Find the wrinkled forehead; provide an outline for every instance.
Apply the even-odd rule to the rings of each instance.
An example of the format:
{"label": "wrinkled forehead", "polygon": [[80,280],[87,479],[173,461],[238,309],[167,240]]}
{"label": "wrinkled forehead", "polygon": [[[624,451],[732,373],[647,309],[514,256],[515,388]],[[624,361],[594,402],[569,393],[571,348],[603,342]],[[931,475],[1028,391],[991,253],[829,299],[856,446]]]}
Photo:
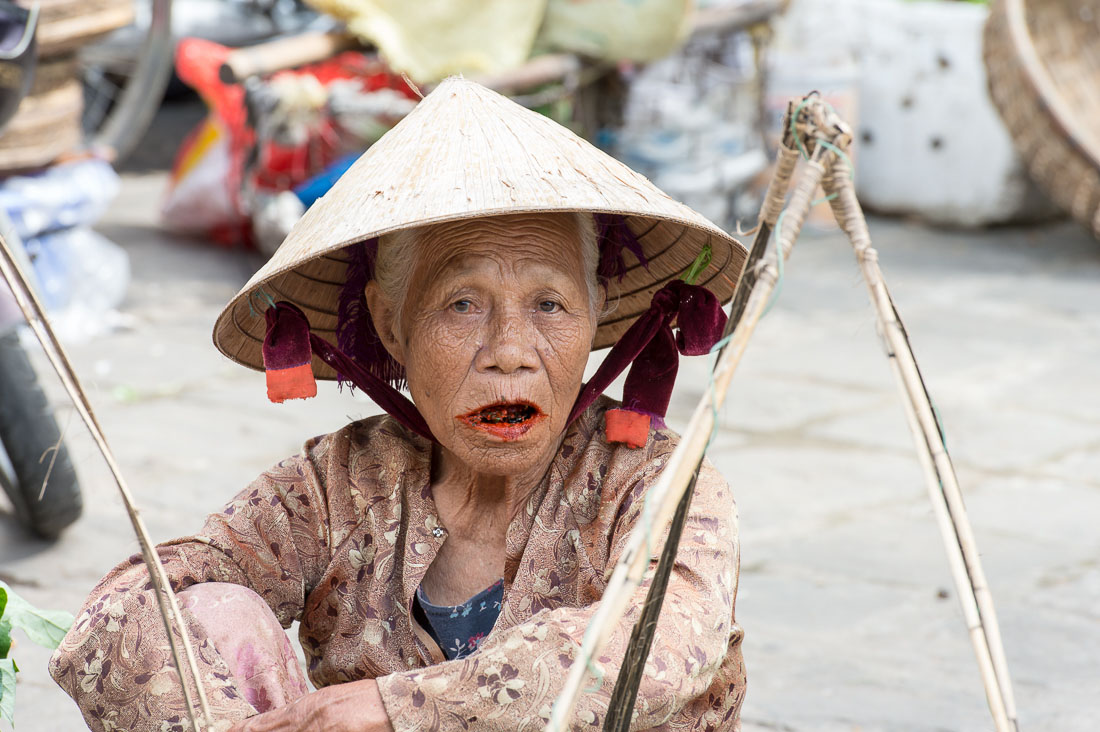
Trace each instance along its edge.
{"label": "wrinkled forehead", "polygon": [[422,232],[418,255],[417,269],[460,271],[481,268],[494,262],[500,265],[520,265],[557,270],[583,279],[585,275],[581,236],[576,215],[569,213],[541,213],[486,217],[446,223],[424,228]]}

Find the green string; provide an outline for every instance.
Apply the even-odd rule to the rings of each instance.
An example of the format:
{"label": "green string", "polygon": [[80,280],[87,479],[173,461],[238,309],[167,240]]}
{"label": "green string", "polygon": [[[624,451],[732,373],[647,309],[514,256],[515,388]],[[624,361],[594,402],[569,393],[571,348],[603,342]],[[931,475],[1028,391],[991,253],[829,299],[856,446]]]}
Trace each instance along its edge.
{"label": "green string", "polygon": [[690,285],[694,285],[697,279],[711,262],[712,256],[712,248],[709,242],[704,245],[687,272],[682,276],[682,280]]}
{"label": "green string", "polygon": [[708,389],[711,398],[712,426],[704,451],[708,450],[717,435],[719,418],[717,403],[717,395],[715,390],[714,369],[716,365],[721,351],[731,340],[733,336],[732,332],[718,341],[711,348],[709,352],[713,357],[711,360],[708,382]]}
{"label": "green string", "polygon": [[776,255],[777,278],[775,287],[769,298],[761,317],[766,316],[771,310],[778,298],[782,290],[784,279],[784,258],[782,254],[780,243],[780,237],[784,217],[788,209],[784,208],[780,213],[777,219],[774,238],[774,248]]}
{"label": "green string", "polygon": [[[828,141],[823,139],[818,139],[817,144],[834,152],[840,158],[844,161],[848,169],[849,178],[854,181],[854,166],[850,157],[842,150]],[[820,199],[814,202],[815,204],[823,200],[831,200],[832,196],[825,199]]]}
{"label": "green string", "polygon": [[253,298],[261,295],[261,299],[266,302],[269,307],[274,307],[276,303],[272,296],[261,286],[249,293],[248,301],[251,317],[258,317],[259,313],[255,309],[253,305]]}
{"label": "green string", "polygon": [[790,131],[803,158],[808,160],[809,156],[801,141],[796,129],[796,125],[798,117],[801,111],[815,93],[811,93],[805,97],[796,107],[790,119]]}

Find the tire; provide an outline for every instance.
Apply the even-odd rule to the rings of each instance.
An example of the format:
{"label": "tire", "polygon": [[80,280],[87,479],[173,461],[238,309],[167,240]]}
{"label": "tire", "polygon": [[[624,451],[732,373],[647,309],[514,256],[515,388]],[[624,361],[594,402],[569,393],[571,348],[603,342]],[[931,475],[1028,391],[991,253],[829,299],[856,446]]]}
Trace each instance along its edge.
{"label": "tire", "polygon": [[[19,342],[17,332],[0,337],[0,442],[10,461],[14,475],[0,483],[15,507],[17,517],[30,529],[43,538],[52,539],[82,514],[82,500],[76,474],[66,447],[62,442],[59,428],[26,353]],[[51,451],[56,445],[57,451],[51,468]]]}
{"label": "tire", "polygon": [[[171,0],[149,0],[148,13],[142,15],[137,26],[141,40],[135,56],[121,69],[106,62],[111,58],[111,52],[95,44],[84,46],[78,54],[86,102],[82,123],[86,146],[101,153],[116,164],[125,158],[142,139],[163,99],[173,71],[175,45],[171,35]],[[110,37],[101,42],[109,46]],[[127,0],[130,5],[139,0]]]}

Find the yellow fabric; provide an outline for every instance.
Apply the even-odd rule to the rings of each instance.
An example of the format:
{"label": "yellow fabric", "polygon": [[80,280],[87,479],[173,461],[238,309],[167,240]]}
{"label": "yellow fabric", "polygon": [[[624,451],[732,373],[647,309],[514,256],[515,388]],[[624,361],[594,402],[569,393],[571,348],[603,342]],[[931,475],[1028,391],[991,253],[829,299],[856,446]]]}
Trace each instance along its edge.
{"label": "yellow fabric", "polygon": [[689,32],[693,0],[548,0],[544,24],[536,44],[540,48],[557,51],[567,51],[611,61],[626,60],[640,62],[652,61],[669,55],[683,42]]}
{"label": "yellow fabric", "polygon": [[546,0],[306,0],[316,9],[345,21],[350,32],[376,45],[391,67],[407,74],[417,83],[435,82],[449,75],[461,73],[471,74],[494,73],[517,67],[527,61],[545,10]]}

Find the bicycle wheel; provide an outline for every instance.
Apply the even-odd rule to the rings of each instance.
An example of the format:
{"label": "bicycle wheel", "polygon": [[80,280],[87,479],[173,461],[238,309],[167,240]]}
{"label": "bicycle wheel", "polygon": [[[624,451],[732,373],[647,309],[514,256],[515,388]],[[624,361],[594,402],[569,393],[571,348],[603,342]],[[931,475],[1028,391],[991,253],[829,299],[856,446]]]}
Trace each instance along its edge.
{"label": "bicycle wheel", "polygon": [[85,103],[82,124],[86,145],[116,163],[133,150],[147,129],[161,102],[172,72],[174,51],[171,29],[171,0],[133,0],[133,22],[94,42],[82,46],[76,53],[85,93]]}
{"label": "bicycle wheel", "polygon": [[82,511],[82,499],[76,474],[53,413],[39,384],[34,370],[18,339],[18,334],[13,332],[0,338],[0,441],[12,467],[13,476],[0,476],[0,486],[9,496],[15,508],[17,517],[29,528],[44,538],[53,538],[79,517]]}

